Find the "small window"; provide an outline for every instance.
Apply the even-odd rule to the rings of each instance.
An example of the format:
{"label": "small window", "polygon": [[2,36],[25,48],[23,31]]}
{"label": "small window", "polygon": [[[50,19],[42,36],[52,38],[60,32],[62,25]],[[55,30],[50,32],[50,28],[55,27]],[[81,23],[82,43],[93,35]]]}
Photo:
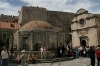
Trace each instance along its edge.
{"label": "small window", "polygon": [[6,22],[8,22],[7,20]]}
{"label": "small window", "polygon": [[14,27],[14,24],[10,24],[10,27]]}
{"label": "small window", "polygon": [[7,36],[7,32],[3,32],[2,35],[3,38],[6,38]]}

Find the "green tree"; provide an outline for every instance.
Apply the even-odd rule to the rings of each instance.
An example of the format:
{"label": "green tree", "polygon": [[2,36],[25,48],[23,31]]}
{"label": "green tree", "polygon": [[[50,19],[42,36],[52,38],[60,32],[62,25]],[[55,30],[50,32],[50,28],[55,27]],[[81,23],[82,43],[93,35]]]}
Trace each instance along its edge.
{"label": "green tree", "polygon": [[7,37],[4,39],[0,38],[0,47],[5,46],[7,46],[8,48],[9,44],[9,37]]}

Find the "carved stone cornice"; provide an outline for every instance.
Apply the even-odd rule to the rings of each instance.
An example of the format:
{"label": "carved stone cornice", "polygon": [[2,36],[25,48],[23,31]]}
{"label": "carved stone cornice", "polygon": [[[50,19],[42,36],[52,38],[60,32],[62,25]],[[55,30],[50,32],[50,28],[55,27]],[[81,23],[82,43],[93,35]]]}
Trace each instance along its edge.
{"label": "carved stone cornice", "polygon": [[78,21],[73,21],[75,22],[71,22],[71,24],[76,23],[78,23]]}
{"label": "carved stone cornice", "polygon": [[90,27],[80,29],[72,30],[70,31],[74,32],[72,31],[77,31],[88,30],[91,28],[100,28],[100,27],[99,27],[95,25]]}
{"label": "carved stone cornice", "polygon": [[94,18],[99,18],[96,16],[93,16],[85,18],[88,20]]}

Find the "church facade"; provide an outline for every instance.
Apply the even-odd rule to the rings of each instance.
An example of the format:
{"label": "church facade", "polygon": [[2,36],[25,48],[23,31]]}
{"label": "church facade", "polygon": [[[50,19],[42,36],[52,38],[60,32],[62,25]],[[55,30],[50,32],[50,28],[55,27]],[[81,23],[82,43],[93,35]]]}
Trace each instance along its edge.
{"label": "church facade", "polygon": [[74,18],[71,23],[71,28],[72,34],[71,32],[72,36],[72,44],[74,47],[77,46],[96,46],[100,45],[100,40],[99,42],[100,36],[100,18],[90,13],[88,13],[88,11],[84,9],[79,9],[76,13],[75,17]]}

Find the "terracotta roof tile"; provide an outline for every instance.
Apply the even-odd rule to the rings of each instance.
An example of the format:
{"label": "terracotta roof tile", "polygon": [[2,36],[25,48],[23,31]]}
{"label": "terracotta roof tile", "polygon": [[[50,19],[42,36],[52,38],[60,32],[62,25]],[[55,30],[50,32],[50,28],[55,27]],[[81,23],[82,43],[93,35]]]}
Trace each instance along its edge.
{"label": "terracotta roof tile", "polygon": [[4,28],[13,29],[18,29],[18,23],[5,22],[0,22],[0,28]]}

